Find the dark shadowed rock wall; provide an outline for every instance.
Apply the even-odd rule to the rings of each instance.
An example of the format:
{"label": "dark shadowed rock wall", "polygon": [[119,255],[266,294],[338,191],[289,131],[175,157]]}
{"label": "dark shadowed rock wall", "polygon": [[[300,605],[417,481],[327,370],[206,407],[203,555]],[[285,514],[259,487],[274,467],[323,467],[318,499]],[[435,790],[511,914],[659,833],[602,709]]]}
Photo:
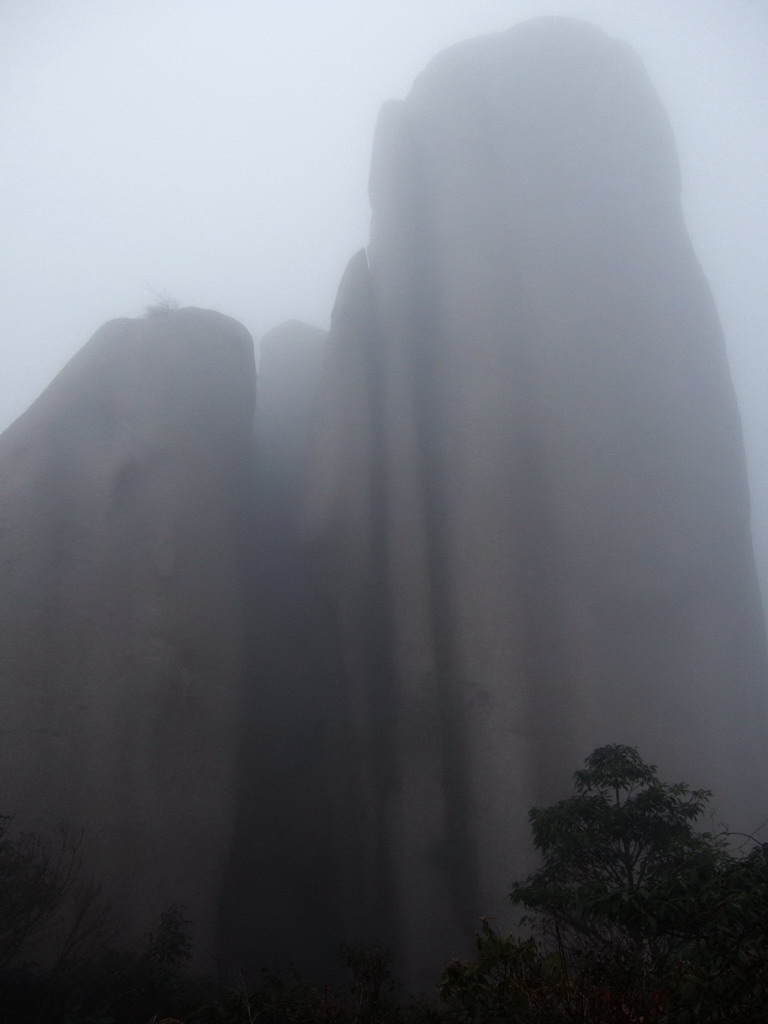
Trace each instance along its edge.
{"label": "dark shadowed rock wall", "polygon": [[326,978],[338,967],[337,944],[343,933],[339,917],[354,876],[345,866],[351,839],[341,831],[349,825],[345,795],[355,770],[348,743],[350,733],[347,701],[339,691],[336,651],[326,609],[312,598],[318,588],[301,542],[301,521],[314,415],[314,395],[327,333],[294,320],[271,331],[261,342],[256,425],[255,598],[252,638],[258,657],[245,711],[237,826],[228,875],[220,932],[222,956],[235,977],[239,968],[251,972],[262,967],[281,969],[292,963]]}
{"label": "dark shadowed rock wall", "polygon": [[89,867],[103,882],[131,936],[152,927],[159,911],[174,901],[194,920],[196,952],[202,961],[212,952],[221,888],[234,828],[237,761],[249,632],[246,580],[253,523],[253,422],[255,378],[252,342],[243,327],[225,316],[197,309],[184,309],[142,320],[115,320],[102,327],[35,403],[0,439],[0,679],[2,811],[45,830],[62,818],[85,831]]}
{"label": "dark shadowed rock wall", "polygon": [[342,691],[347,693],[359,802],[348,811],[360,863],[345,911],[350,936],[373,933],[393,942],[412,977],[457,951],[481,913],[500,913],[511,882],[532,867],[526,811],[568,793],[572,771],[596,744],[633,743],[669,777],[715,788],[718,814],[736,828],[754,828],[768,813],[767,679],[764,626],[754,572],[740,426],[717,315],[682,220],[678,166],[670,126],[638,58],[627,46],[578,21],[544,18],[446,50],[429,66],[405,101],[385,105],[377,128],[371,177],[372,229],[369,249],[353,258],[342,284],[323,366],[306,528],[337,634]]}

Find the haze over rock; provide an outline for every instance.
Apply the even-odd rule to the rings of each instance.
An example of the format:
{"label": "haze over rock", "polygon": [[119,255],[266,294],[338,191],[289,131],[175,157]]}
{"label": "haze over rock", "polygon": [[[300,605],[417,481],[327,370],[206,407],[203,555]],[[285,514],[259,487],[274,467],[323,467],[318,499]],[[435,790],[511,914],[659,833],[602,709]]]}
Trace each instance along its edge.
{"label": "haze over rock", "polygon": [[140,320],[115,320],[102,327],[26,413],[0,437],[0,562],[3,568],[0,629],[2,811],[44,831],[62,819],[86,832],[87,866],[105,886],[130,936],[150,929],[163,908],[178,902],[193,921],[196,952],[202,959],[213,951],[221,888],[233,831],[243,688],[250,647],[246,575],[252,538],[254,366],[252,342],[244,328],[226,316],[198,309],[183,309]]}
{"label": "haze over rock", "polygon": [[768,815],[768,673],[764,621],[754,570],[741,430],[717,314],[685,229],[675,148],[669,124],[637,56],[627,46],[576,20],[544,18],[446,50],[419,76],[407,100],[384,105],[376,132],[370,182],[373,215],[370,244],[351,259],[341,283],[329,335],[293,321],[263,339],[254,429],[255,379],[251,341],[243,327],[222,315],[192,308],[106,324],[0,440],[0,724],[1,813],[16,811],[42,829],[63,818],[87,830],[91,863],[134,935],[174,901],[193,919],[198,960],[253,972],[264,966],[330,969],[339,942],[377,941],[393,949],[401,976],[412,985],[433,981],[442,962],[465,952],[480,915],[511,921],[504,897],[534,864],[526,812],[567,794],[573,769],[598,744],[631,743],[667,777],[714,789],[718,819],[750,831]]}
{"label": "haze over rock", "polygon": [[766,815],[767,683],[764,625],[754,571],[740,425],[717,315],[682,220],[678,165],[669,124],[637,56],[625,45],[578,21],[542,17],[501,34],[476,39],[443,52],[417,80],[408,99],[383,107],[376,134],[370,187],[373,216],[370,246],[348,266],[331,329],[318,404],[307,529],[319,564],[323,564],[354,725],[350,737],[362,800],[349,814],[367,817],[360,852],[365,894],[348,907],[360,935],[375,926],[415,976],[457,950],[481,913],[500,913],[510,882],[532,866],[526,818],[529,807],[563,796],[573,768],[598,743],[633,743],[668,776],[714,787],[719,811],[733,826],[755,828]]}
{"label": "haze over rock", "polygon": [[221,922],[222,957],[234,970],[279,969],[291,964],[334,970],[337,965],[337,944],[342,934],[337,915],[339,895],[332,880],[344,877],[345,837],[337,830],[338,774],[333,767],[346,750],[345,699],[338,691],[328,661],[337,653],[329,649],[327,625],[313,598],[312,567],[307,564],[301,541],[302,513],[314,416],[314,400],[326,332],[293,320],[270,331],[260,342],[258,398],[255,425],[257,494],[255,504],[252,643],[257,656],[245,711],[237,823]]}

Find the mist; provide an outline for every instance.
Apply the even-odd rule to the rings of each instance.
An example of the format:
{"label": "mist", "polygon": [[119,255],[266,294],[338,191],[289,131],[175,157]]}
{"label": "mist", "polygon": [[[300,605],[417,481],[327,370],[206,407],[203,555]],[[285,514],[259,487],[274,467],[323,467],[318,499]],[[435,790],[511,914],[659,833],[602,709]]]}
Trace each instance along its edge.
{"label": "mist", "polygon": [[768,573],[768,545],[762,525],[768,518],[768,486],[761,449],[767,426],[763,398],[768,386],[768,357],[764,340],[768,224],[765,60],[768,47],[768,14],[760,3],[696,2],[479,2],[327,2],[264,0],[257,5],[232,0],[225,4],[136,1],[130,7],[79,0],[63,5],[43,0],[5,0],[0,14],[2,227],[4,250],[0,290],[7,327],[0,354],[0,427],[6,426],[29,405],[99,324],[112,317],[138,315],[162,293],[184,304],[218,309],[242,321],[256,339],[289,317],[327,327],[338,279],[350,253],[366,242],[370,212],[366,186],[372,131],[382,101],[403,96],[430,57],[449,44],[541,14],[569,14],[582,17],[627,41],[640,53],[673,125],[683,172],[682,196],[688,225],[722,319],[745,426],[762,580]]}
{"label": "mist", "polygon": [[[750,505],[759,578],[768,583],[768,478],[764,466],[768,233],[766,130],[768,14],[758,5],[717,2],[328,2],[66,4],[9,1],[0,16],[3,304],[8,320],[0,367],[8,579],[3,616],[10,774],[17,804],[97,823],[93,848],[134,933],[163,897],[190,906],[200,929],[199,957],[262,963],[265,952],[325,969],[330,934],[389,943],[412,984],[468,943],[478,913],[505,915],[509,876],[533,868],[526,809],[563,795],[569,771],[596,743],[632,742],[677,774],[717,790],[732,819],[750,826],[765,798],[765,625],[751,550]],[[257,397],[253,349],[266,334]]]}

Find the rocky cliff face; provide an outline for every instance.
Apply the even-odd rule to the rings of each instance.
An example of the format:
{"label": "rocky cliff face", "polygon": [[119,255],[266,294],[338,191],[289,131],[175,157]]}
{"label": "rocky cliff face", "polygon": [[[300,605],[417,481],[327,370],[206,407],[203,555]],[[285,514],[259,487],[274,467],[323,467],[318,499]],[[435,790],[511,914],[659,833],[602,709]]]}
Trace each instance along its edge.
{"label": "rocky cliff face", "polygon": [[407,101],[386,105],[379,120],[371,175],[372,229],[369,249],[353,259],[341,288],[323,370],[307,526],[336,623],[361,791],[363,891],[350,909],[352,928],[365,935],[372,920],[415,972],[462,947],[462,932],[482,913],[497,913],[511,881],[531,867],[526,811],[565,794],[573,768],[600,742],[633,743],[668,776],[714,787],[720,812],[734,825],[755,827],[766,808],[766,659],[763,622],[753,567],[740,427],[716,312],[684,227],[675,149],[668,122],[637,58],[626,46],[579,22],[543,17],[502,34],[470,41],[441,54],[417,81]]}
{"label": "rocky cliff face", "polygon": [[503,922],[509,884],[533,866],[526,811],[567,794],[572,771],[597,744],[636,744],[664,775],[716,790],[718,815],[737,828],[753,829],[768,814],[768,682],[764,626],[753,566],[740,429],[717,315],[682,222],[676,158],[669,125],[637,58],[626,46],[577,21],[545,18],[447,50],[429,66],[406,100],[381,111],[371,174],[371,245],[352,259],[340,287],[330,337],[294,322],[265,338],[253,448],[254,371],[250,339],[234,321],[199,309],[106,325],[0,441],[0,630],[2,811],[34,812],[42,828],[63,817],[88,829],[92,863],[134,933],[170,902],[182,903],[197,926],[197,950],[251,970],[293,962],[328,972],[339,940],[387,943],[410,983],[426,982],[449,956],[460,955],[481,913]]}
{"label": "rocky cliff face", "polygon": [[254,367],[251,338],[237,322],[210,311],[184,309],[142,320],[115,320],[103,326],[25,414],[0,439],[0,561],[3,577],[0,612],[2,810],[44,830],[64,818],[75,828],[85,828],[88,867],[102,880],[130,935],[152,927],[158,912],[176,901],[195,922],[195,947],[201,958],[212,952],[220,892],[234,827],[237,755],[250,625],[244,587],[252,535]]}

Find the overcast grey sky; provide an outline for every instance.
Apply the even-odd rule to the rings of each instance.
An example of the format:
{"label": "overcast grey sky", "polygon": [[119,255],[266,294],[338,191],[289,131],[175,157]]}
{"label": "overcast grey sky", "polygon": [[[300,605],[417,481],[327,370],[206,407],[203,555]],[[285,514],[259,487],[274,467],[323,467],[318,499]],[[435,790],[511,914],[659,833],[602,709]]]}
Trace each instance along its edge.
{"label": "overcast grey sky", "polygon": [[768,486],[760,473],[768,426],[768,356],[765,339],[768,318],[768,2],[764,0],[235,0],[0,0],[0,300],[5,328],[0,340],[0,430],[22,412],[102,322],[113,317],[139,315],[154,298],[152,288],[187,304],[214,308],[240,319],[256,338],[282,320],[295,317],[326,327],[339,277],[349,256],[367,240],[369,213],[366,190],[370,145],[378,108],[388,97],[402,97],[432,55],[453,42],[540,14],[569,14],[585,18],[635,46],[669,112],[681,155],[685,207],[691,234],[721,310],[746,426],[757,510],[768,509]]}

